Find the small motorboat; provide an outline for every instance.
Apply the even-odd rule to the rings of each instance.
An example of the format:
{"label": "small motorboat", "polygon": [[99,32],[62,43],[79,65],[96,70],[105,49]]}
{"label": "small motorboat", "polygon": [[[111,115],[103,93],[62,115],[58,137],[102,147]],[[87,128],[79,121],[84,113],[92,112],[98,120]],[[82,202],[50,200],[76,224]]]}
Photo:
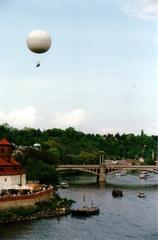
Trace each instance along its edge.
{"label": "small motorboat", "polygon": [[141,179],[147,179],[149,175],[142,173],[139,175],[140,180]]}
{"label": "small motorboat", "polygon": [[117,176],[123,176],[127,175],[127,171],[119,171],[114,174]]}
{"label": "small motorboat", "polygon": [[121,176],[121,171],[118,171],[114,174],[117,176]]}
{"label": "small motorboat", "polygon": [[87,217],[92,215],[96,215],[100,213],[100,209],[98,207],[94,207],[82,206],[84,207],[73,209],[71,209],[71,215],[74,216],[83,216]]}
{"label": "small motorboat", "polygon": [[139,176],[140,179],[145,179],[151,175],[146,171],[141,171],[140,175]]}
{"label": "small motorboat", "polygon": [[69,188],[69,184],[66,182],[61,182],[60,185],[61,188],[65,189]]}
{"label": "small motorboat", "polygon": [[121,171],[121,176],[123,176],[127,175],[127,171]]}
{"label": "small motorboat", "polygon": [[140,192],[136,195],[140,198],[145,198],[145,196],[144,192]]}
{"label": "small motorboat", "polygon": [[139,179],[145,179],[146,178],[145,174],[141,173],[139,176]]}

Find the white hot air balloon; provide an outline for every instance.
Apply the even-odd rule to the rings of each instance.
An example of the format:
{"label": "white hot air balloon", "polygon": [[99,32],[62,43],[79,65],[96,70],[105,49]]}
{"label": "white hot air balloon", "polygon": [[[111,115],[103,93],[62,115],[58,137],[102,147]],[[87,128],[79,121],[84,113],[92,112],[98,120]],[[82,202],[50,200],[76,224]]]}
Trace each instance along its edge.
{"label": "white hot air balloon", "polygon": [[[48,51],[51,45],[51,38],[48,32],[41,30],[35,30],[31,32],[30,32],[28,36],[26,41],[27,43],[27,45],[30,50],[31,51],[35,53],[40,54],[44,53]],[[37,63],[36,67],[39,67],[40,65],[40,63]]]}

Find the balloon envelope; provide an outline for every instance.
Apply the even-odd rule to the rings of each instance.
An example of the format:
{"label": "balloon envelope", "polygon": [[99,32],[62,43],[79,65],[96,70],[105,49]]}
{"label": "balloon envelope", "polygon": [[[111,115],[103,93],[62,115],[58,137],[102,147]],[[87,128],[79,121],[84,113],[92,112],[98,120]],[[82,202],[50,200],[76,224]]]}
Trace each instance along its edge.
{"label": "balloon envelope", "polygon": [[48,32],[41,30],[35,30],[30,33],[29,34],[27,38],[27,45],[28,47],[32,52],[40,54],[45,52],[48,51],[51,45],[51,38]]}

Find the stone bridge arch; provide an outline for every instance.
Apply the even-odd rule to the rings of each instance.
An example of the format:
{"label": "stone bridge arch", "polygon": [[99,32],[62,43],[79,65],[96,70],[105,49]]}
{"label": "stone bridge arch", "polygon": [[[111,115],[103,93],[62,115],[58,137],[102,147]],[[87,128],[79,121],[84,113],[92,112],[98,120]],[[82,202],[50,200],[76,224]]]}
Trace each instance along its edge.
{"label": "stone bridge arch", "polygon": [[97,176],[97,181],[101,182],[105,182],[106,178],[106,169],[105,165],[60,165],[55,169],[58,171],[63,171],[68,170],[84,172],[92,174]]}
{"label": "stone bridge arch", "polygon": [[56,168],[56,171],[77,171],[89,173],[94,175],[99,176],[99,173],[97,169],[92,170],[81,168],[76,168],[78,167],[74,168]]}

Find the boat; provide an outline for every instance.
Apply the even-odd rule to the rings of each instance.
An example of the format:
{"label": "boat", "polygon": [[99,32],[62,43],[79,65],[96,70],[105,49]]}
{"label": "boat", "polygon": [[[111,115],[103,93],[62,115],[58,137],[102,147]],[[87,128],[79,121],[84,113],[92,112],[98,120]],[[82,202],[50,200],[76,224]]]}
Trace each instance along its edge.
{"label": "boat", "polygon": [[65,189],[69,188],[69,184],[66,182],[61,182],[60,185],[61,188]]}
{"label": "boat", "polygon": [[114,174],[117,176],[123,176],[127,175],[127,171],[119,171]]}
{"label": "boat", "polygon": [[127,175],[127,171],[121,171],[121,176],[123,176]]}
{"label": "boat", "polygon": [[147,172],[145,171],[142,171],[139,176],[140,179],[145,179],[151,175]]}
{"label": "boat", "polygon": [[123,195],[122,191],[117,189],[113,189],[112,194],[113,197],[122,197]]}
{"label": "boat", "polygon": [[96,215],[100,213],[100,209],[98,207],[94,207],[82,206],[84,207],[73,209],[71,209],[71,215],[74,216],[83,216],[87,217],[92,215]]}
{"label": "boat", "polygon": [[140,174],[139,177],[140,179],[144,179],[148,177],[144,174]]}
{"label": "boat", "polygon": [[140,198],[144,198],[145,196],[144,192],[140,192],[136,195]]}

